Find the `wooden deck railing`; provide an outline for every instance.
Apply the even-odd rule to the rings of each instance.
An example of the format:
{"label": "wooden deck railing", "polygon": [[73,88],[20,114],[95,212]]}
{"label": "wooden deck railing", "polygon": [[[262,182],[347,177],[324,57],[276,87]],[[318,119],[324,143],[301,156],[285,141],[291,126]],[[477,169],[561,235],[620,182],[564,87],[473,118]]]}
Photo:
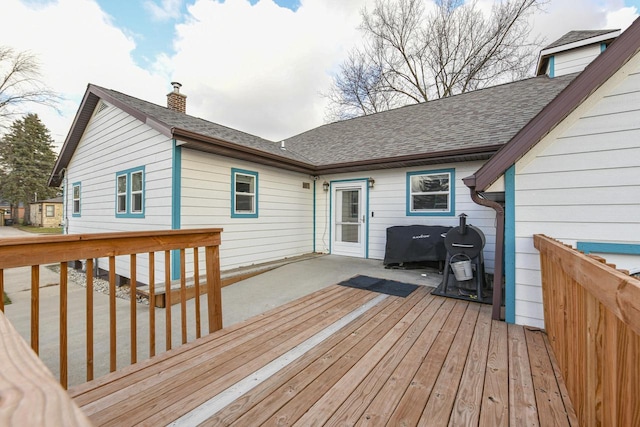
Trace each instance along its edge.
{"label": "wooden deck railing", "polygon": [[557,241],[542,235],[535,235],[533,244],[540,252],[545,322],[545,327],[580,422],[581,426],[640,426],[640,281],[606,264],[603,259],[585,255]]}
{"label": "wooden deck railing", "polygon": [[[40,328],[40,266],[58,262],[60,267],[59,280],[60,289],[59,302],[59,347],[60,383],[66,389],[68,380],[68,299],[68,261],[86,260],[86,319],[70,319],[74,322],[84,321],[86,325],[86,380],[92,380],[94,376],[94,294],[92,273],[95,259],[107,258],[109,267],[109,363],[111,373],[117,369],[117,333],[122,330],[121,319],[116,319],[116,256],[128,258],[128,274],[130,278],[130,363],[137,363],[139,325],[137,319],[136,287],[139,273],[138,266],[146,263],[150,300],[154,299],[154,290],[157,285],[164,285],[165,292],[171,295],[171,251],[177,251],[180,264],[180,292],[185,293],[188,276],[192,279],[196,288],[196,295],[200,294],[200,272],[202,268],[199,252],[203,247],[204,256],[204,268],[206,272],[208,331],[212,332],[222,327],[219,251],[222,229],[197,229],[161,231],[89,234],[3,239],[0,243],[0,295],[4,289],[4,269],[31,266],[31,348],[39,354]],[[150,303],[148,324],[149,358],[156,353],[156,309]],[[163,337],[168,351],[172,346],[172,308],[170,301],[164,310],[165,333]],[[188,342],[186,297],[180,300],[180,318],[182,343]],[[201,310],[199,299],[195,298],[193,318],[196,338],[201,337]],[[164,253],[164,265],[157,266],[156,252]],[[156,271],[164,271],[164,283],[156,283]],[[0,298],[0,310],[4,311],[4,304]],[[146,254],[143,264],[140,254]]]}

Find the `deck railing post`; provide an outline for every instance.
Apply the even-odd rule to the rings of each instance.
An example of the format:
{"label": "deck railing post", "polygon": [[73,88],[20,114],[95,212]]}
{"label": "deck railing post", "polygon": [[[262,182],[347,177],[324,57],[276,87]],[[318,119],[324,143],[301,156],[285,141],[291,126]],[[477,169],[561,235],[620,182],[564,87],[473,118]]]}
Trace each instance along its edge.
{"label": "deck railing post", "polygon": [[220,279],[219,248],[218,246],[208,246],[205,248],[206,264],[207,288],[208,309],[209,329],[210,333],[222,328],[221,286]]}
{"label": "deck railing post", "polygon": [[68,380],[68,318],[67,302],[68,296],[68,265],[66,261],[60,264],[60,381],[63,388],[67,390]]}
{"label": "deck railing post", "polygon": [[149,256],[149,357],[155,356],[155,336],[156,338],[155,329],[155,253],[150,251]]}
{"label": "deck railing post", "polygon": [[172,306],[171,297],[171,252],[167,250],[165,253],[165,322],[165,347],[168,352],[172,347],[172,315],[171,311]]}
{"label": "deck railing post", "polygon": [[86,268],[85,266],[86,274],[86,352],[87,356],[86,365],[86,375],[87,381],[93,380],[94,372],[94,350],[93,327],[93,268],[93,258],[86,259]]}
{"label": "deck railing post", "polygon": [[4,312],[4,270],[0,268],[0,295],[2,296],[0,299],[0,311]]}
{"label": "deck railing post", "polygon": [[109,309],[110,331],[110,372],[114,372],[117,368],[117,331],[116,326],[117,322],[116,315],[116,260],[114,256],[109,256]]}
{"label": "deck railing post", "polygon": [[137,280],[136,261],[136,254],[130,254],[130,276],[131,274],[130,283],[130,328],[131,332],[130,335],[131,359],[131,365],[137,362],[137,333],[136,304],[137,300],[136,295],[136,284]]}
{"label": "deck railing post", "polygon": [[37,355],[39,353],[39,264],[31,267],[31,347]]}

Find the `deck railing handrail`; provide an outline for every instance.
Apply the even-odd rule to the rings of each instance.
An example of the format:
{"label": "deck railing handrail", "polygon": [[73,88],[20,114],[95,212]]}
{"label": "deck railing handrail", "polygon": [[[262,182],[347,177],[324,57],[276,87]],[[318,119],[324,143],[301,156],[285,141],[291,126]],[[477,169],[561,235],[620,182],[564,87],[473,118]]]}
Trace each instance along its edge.
{"label": "deck railing handrail", "polygon": [[540,252],[545,327],[581,425],[640,425],[640,333],[640,281],[608,264],[602,258],[586,255],[558,241],[543,235],[534,235],[534,245]]}
{"label": "deck railing handrail", "polygon": [[[116,257],[129,256],[129,267],[127,274],[130,279],[130,330],[131,364],[137,361],[136,285],[138,281],[138,254],[148,254],[148,280],[150,300],[153,301],[155,285],[162,283],[169,294],[172,282],[172,251],[179,262],[181,293],[184,297],[188,273],[193,276],[196,295],[200,295],[200,264],[198,252],[204,247],[206,279],[207,311],[209,333],[222,328],[222,317],[219,251],[222,228],[127,232],[47,236],[4,239],[0,242],[0,295],[4,290],[4,270],[19,267],[31,267],[31,349],[39,353],[39,312],[40,266],[55,263],[60,264],[59,332],[60,352],[60,383],[66,389],[68,378],[67,296],[68,288],[68,262],[81,260],[86,262],[86,358],[87,380],[93,379],[93,329],[93,272],[94,259],[107,258],[109,267],[109,317],[110,371],[116,370]],[[154,305],[149,304],[149,357],[154,356],[156,349],[155,314]],[[165,341],[167,351],[172,347],[171,326],[171,300],[165,306]],[[187,341],[187,318],[186,297],[180,300],[182,343]],[[158,284],[156,278],[156,252],[164,253],[164,280]],[[201,337],[199,298],[195,298],[195,338]],[[187,272],[187,249],[191,249],[191,271]],[[4,303],[0,298],[0,310],[4,311]]]}

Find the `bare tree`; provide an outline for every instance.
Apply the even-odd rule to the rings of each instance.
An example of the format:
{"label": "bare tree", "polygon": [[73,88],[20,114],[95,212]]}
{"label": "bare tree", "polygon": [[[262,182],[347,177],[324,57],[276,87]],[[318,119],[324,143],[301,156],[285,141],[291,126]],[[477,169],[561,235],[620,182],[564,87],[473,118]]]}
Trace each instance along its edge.
{"label": "bare tree", "polygon": [[17,52],[13,49],[5,46],[0,46],[0,128],[8,119],[25,114],[25,106],[29,104],[39,104],[55,108],[61,97],[44,85],[40,78],[39,65],[35,57],[27,52]]}
{"label": "bare tree", "polygon": [[340,76],[334,79],[334,84],[328,96],[331,102],[331,109],[328,113],[328,119],[336,118],[342,120],[363,114],[371,114],[379,111],[383,111],[394,107],[397,96],[395,92],[384,90],[383,69],[377,64],[371,61],[369,57],[359,50],[355,49],[349,55],[347,59],[340,67]]}
{"label": "bare tree", "polygon": [[437,0],[434,7],[427,11],[424,0],[376,0],[373,11],[363,10],[361,28],[364,33],[364,47],[355,51],[343,64],[328,96],[330,103],[330,118],[339,119],[369,114],[391,108],[448,96],[522,78],[531,71],[541,40],[530,41],[531,27],[528,18],[544,4],[547,0],[496,0],[488,16],[481,10],[476,0]]}

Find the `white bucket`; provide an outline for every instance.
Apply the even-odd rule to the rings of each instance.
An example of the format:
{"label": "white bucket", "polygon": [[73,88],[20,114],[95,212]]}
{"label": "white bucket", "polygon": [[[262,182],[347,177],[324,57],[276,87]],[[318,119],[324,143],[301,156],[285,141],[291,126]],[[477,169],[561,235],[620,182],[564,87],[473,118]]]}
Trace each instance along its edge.
{"label": "white bucket", "polygon": [[[467,255],[463,254],[457,254],[452,256],[450,262],[451,267],[454,273],[454,275],[457,281],[464,281],[469,280],[473,278],[473,273],[471,263],[471,259]],[[463,256],[467,258],[464,260],[453,262],[454,258],[459,256]]]}

